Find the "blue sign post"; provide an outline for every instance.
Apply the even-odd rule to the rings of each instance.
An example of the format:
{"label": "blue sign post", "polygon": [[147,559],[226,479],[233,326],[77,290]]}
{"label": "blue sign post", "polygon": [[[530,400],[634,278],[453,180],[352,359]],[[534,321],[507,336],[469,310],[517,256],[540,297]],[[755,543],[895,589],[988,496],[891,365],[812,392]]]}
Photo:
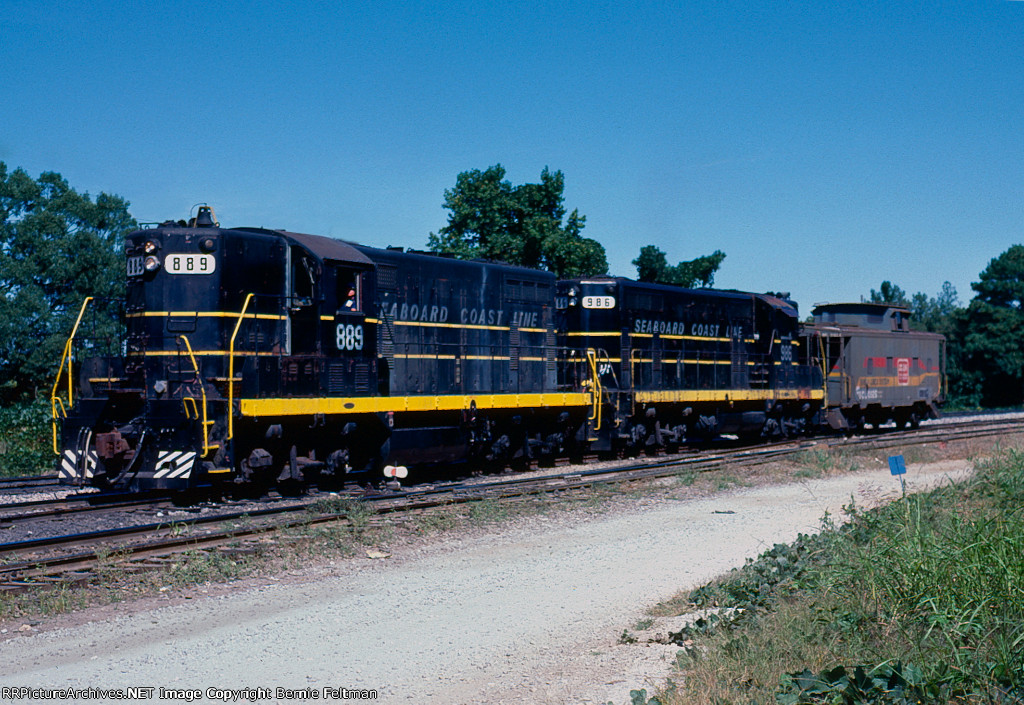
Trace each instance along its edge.
{"label": "blue sign post", "polygon": [[891,475],[899,477],[904,498],[906,493],[905,488],[905,481],[904,476],[906,473],[906,467],[904,458],[901,454],[894,456],[889,456],[888,461]]}

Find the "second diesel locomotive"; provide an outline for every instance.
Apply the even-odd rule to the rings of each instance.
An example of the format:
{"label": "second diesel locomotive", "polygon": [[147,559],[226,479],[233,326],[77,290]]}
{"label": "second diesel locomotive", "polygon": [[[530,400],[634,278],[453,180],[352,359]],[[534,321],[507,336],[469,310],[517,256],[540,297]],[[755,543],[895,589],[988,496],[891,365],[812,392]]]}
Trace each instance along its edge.
{"label": "second diesel locomotive", "polygon": [[799,321],[795,304],[778,296],[641,283],[622,278],[561,281],[559,285],[559,307],[563,311],[562,342],[570,356],[582,356],[587,350],[596,362],[596,375],[583,368],[581,384],[592,385],[600,400],[590,432],[601,448],[612,448],[617,444],[635,451],[646,447],[678,444],[686,439],[708,439],[720,434],[776,436],[799,431],[814,421],[823,399],[821,369],[800,353]]}
{"label": "second diesel locomotive", "polygon": [[[577,456],[587,449],[637,451],[730,433],[770,436],[799,432],[851,407],[834,392],[827,330],[800,327],[795,304],[780,296],[672,287],[607,277],[559,282],[549,273],[492,262],[456,260],[425,253],[367,247],[318,236],[255,228],[220,228],[208,207],[194,219],[136,231],[127,236],[126,334],[122,354],[100,358],[81,355],[90,346],[75,326],[53,392],[54,442],[61,482],[109,487],[186,490],[221,480],[261,486],[293,480],[329,480],[372,470],[403,478],[408,465],[477,459],[501,464],[543,456]],[[940,395],[928,386],[929,405]]]}

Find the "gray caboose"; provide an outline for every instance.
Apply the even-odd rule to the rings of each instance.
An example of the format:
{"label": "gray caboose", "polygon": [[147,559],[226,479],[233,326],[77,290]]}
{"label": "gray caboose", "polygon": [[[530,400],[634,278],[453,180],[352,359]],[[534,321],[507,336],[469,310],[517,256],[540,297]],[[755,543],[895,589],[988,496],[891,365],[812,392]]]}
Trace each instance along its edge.
{"label": "gray caboose", "polygon": [[869,424],[875,427],[891,421],[900,426],[917,426],[921,419],[937,417],[939,407],[945,399],[946,341],[942,335],[910,330],[910,311],[902,306],[872,303],[838,303],[818,305],[812,310],[813,323],[804,325],[805,350],[812,360],[821,365],[826,379],[825,420],[834,429],[858,430]]}

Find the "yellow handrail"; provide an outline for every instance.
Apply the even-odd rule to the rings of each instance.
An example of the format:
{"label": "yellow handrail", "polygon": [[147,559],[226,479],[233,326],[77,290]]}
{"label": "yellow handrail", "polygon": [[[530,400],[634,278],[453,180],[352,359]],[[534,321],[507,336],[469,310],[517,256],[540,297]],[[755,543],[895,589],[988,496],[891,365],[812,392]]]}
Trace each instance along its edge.
{"label": "yellow handrail", "polygon": [[52,439],[53,449],[55,455],[60,455],[60,451],[58,445],[57,422],[57,405],[59,404],[61,408],[61,418],[67,418],[67,412],[62,400],[58,397],[51,397]]}
{"label": "yellow handrail", "polygon": [[592,421],[596,421],[593,430],[600,430],[602,421],[601,418],[601,404],[602,388],[600,378],[597,367],[597,353],[595,349],[587,348],[587,358],[591,373],[592,414],[587,419]]}
{"label": "yellow handrail", "polygon": [[[185,335],[180,335],[179,339],[184,342],[187,351],[193,366],[197,381],[199,382],[202,398],[202,418],[203,440],[203,458],[207,456],[210,450],[208,432],[209,423],[207,417],[207,399],[205,389],[205,385],[202,380],[195,356],[188,339]],[[194,408],[197,402],[191,397],[187,397],[183,399],[183,404],[188,416],[186,400],[191,400]],[[196,421],[200,416],[196,411]]]}
{"label": "yellow handrail", "polygon": [[227,412],[228,420],[228,428],[226,440],[231,440],[233,437],[233,400],[234,396],[233,392],[234,380],[234,360],[235,342],[250,303],[254,297],[254,293],[249,293],[246,298],[241,312],[240,313],[230,340],[229,349],[228,395],[228,408]]}
{"label": "yellow handrail", "polygon": [[[74,381],[72,363],[72,351],[73,341],[89,303],[95,298],[90,296],[85,298],[79,312],[71,333],[65,345],[55,381],[51,394],[51,409],[53,445],[54,453],[59,455],[57,432],[57,404],[60,404],[63,417],[67,416],[67,407],[73,406],[73,389]],[[58,395],[58,390],[63,369],[67,361],[68,373],[68,402],[66,408]]]}

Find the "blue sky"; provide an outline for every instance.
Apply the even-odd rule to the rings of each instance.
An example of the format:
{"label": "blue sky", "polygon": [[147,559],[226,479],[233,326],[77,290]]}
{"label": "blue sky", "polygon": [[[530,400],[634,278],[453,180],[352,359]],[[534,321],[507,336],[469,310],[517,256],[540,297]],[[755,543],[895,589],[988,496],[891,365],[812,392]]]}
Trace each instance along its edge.
{"label": "blue sky", "polygon": [[0,160],[29,172],[58,171],[79,191],[116,193],[126,198],[140,222],[186,217],[194,203],[211,203],[223,225],[281,227],[383,246],[424,247],[428,233],[446,225],[443,194],[459,172],[501,163],[514,184],[538,180],[544,166],[564,171],[566,206],[587,216],[586,234],[605,245],[613,273],[631,276],[641,245],[656,244],[675,262],[721,249],[728,254],[715,283],[727,289],[790,291],[806,313],[814,302],[857,300],[888,278],[910,292],[935,293],[949,279],[965,302],[987,262],[1024,237],[1024,2],[416,2],[185,2],[140,3],[3,0],[0,5]]}

